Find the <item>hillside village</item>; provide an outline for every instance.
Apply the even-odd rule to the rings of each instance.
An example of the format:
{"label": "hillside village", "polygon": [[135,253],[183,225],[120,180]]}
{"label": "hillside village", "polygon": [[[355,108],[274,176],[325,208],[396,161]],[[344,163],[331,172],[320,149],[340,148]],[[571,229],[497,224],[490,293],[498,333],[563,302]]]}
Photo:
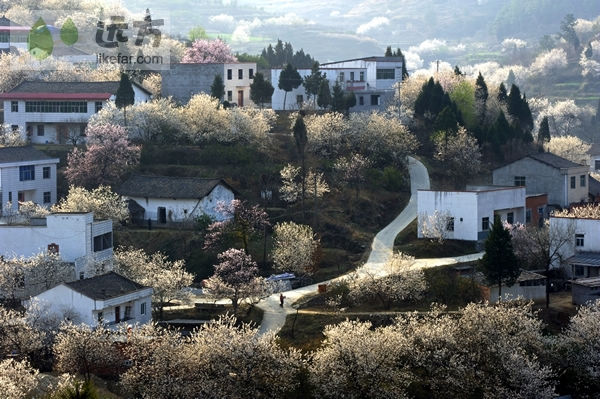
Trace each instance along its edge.
{"label": "hillside village", "polygon": [[[320,63],[281,40],[257,56],[235,53],[222,39],[162,37],[171,59],[155,71],[117,63],[101,65],[97,57],[67,42],[73,22],[69,13],[30,28],[7,17],[19,14],[11,8],[0,20],[0,99],[2,106],[0,137],[0,389],[2,398],[112,397],[116,398],[212,398],[405,397],[416,398],[595,397],[600,390],[597,375],[600,346],[600,168],[600,109],[568,99],[527,98],[524,75],[509,69],[502,78],[460,65],[417,73],[408,70],[403,50],[389,46],[380,54],[356,54],[356,58]],[[566,17],[548,58],[560,52],[558,64],[581,69],[584,81],[596,82],[600,28],[582,33],[572,15]],[[62,45],[30,48],[33,33],[61,39]],[[134,42],[122,40],[115,38],[118,54],[137,54]],[[558,67],[556,60],[538,60],[544,72]],[[157,20],[147,9],[144,20],[151,29]],[[589,42],[575,44],[568,32]]]}

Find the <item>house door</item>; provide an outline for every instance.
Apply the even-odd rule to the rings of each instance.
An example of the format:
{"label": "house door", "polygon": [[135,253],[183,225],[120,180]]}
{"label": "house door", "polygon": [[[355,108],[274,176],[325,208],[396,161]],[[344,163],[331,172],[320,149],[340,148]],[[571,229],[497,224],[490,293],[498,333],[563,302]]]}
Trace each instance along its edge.
{"label": "house door", "polygon": [[238,102],[237,100],[238,106],[243,107],[244,105],[244,94],[243,90],[239,90],[238,93]]}
{"label": "house door", "polygon": [[20,204],[24,202],[25,202],[25,193],[21,191],[19,191],[18,194],[18,202],[17,206],[20,207]]}
{"label": "house door", "polygon": [[166,208],[164,207],[158,207],[158,223],[165,224],[166,224]]}
{"label": "house door", "polygon": [[120,318],[120,306],[116,306],[115,309],[115,323],[119,323],[121,319]]}

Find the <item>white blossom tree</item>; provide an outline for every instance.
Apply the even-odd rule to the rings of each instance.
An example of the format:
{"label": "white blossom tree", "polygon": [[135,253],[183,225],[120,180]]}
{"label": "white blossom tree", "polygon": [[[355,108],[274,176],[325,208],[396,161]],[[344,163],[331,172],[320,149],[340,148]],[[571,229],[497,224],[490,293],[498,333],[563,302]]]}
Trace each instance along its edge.
{"label": "white blossom tree", "polygon": [[435,210],[432,214],[422,213],[419,214],[418,221],[419,228],[423,236],[437,241],[441,246],[450,235],[449,224],[451,217],[450,213],[446,211]]}
{"label": "white blossom tree", "polygon": [[118,248],[114,255],[114,271],[140,284],[151,287],[154,289],[152,305],[161,318],[164,306],[175,301],[189,301],[189,293],[183,289],[188,287],[192,284],[194,276],[185,270],[185,260],[170,261],[167,256],[159,252],[149,255],[143,249],[123,248]]}
{"label": "white blossom tree", "polygon": [[335,112],[331,112],[320,115],[316,114],[305,117],[304,120],[307,130],[308,144],[310,151],[321,156],[328,157],[339,155],[343,148],[344,144],[344,135],[349,127],[348,123],[343,114]]}
{"label": "white blossom tree", "polygon": [[319,244],[319,240],[315,238],[312,228],[307,225],[302,225],[291,222],[283,222],[275,225],[274,230],[274,245],[272,255],[275,268],[280,271],[288,271],[300,275],[312,274],[315,270],[315,257]]}
{"label": "white blossom tree", "polygon": [[482,154],[476,138],[469,134],[465,128],[461,126],[455,135],[451,135],[450,132],[444,132],[443,135],[437,138],[435,143],[436,147],[436,151],[434,158],[444,163],[446,167],[447,173],[453,177],[456,185],[464,182],[467,178],[475,175],[480,172],[482,164],[481,160]]}
{"label": "white blossom tree", "polygon": [[351,285],[350,296],[353,301],[357,303],[364,303],[379,302],[385,309],[389,309],[392,304],[400,302],[413,300],[421,298],[427,287],[423,271],[412,267],[415,262],[415,258],[399,252],[393,254],[391,258],[384,267],[385,275],[381,276],[379,273],[366,271],[364,278],[359,274]]}
{"label": "white blossom tree", "polygon": [[44,340],[44,334],[32,326],[28,321],[23,312],[5,308],[0,306],[0,359],[15,355],[20,358],[29,358],[34,353],[42,349]]}
{"label": "white blossom tree", "polygon": [[107,186],[101,186],[92,190],[87,190],[82,187],[70,186],[67,197],[63,198],[56,204],[51,207],[52,212],[94,212],[95,219],[111,219],[116,222],[128,219],[129,215],[127,204],[119,195],[115,193]]}
{"label": "white blossom tree", "polygon": [[[282,183],[282,185],[279,190],[281,199],[289,203],[294,203],[300,200],[302,194],[301,167],[295,167],[288,163],[280,172]],[[305,199],[312,198],[320,198],[325,194],[331,191],[325,179],[323,173],[309,169],[306,178],[305,195]]]}
{"label": "white blossom tree", "polygon": [[227,111],[220,107],[219,100],[207,94],[201,93],[192,97],[182,109],[182,114],[186,129],[187,139],[193,143],[201,143],[209,141],[223,141],[227,142],[232,141],[227,133],[230,131],[230,122]]}
{"label": "white blossom tree", "polygon": [[215,266],[215,271],[212,277],[207,280],[205,285],[211,297],[218,298],[227,298],[231,300],[234,314],[237,315],[239,304],[245,300],[254,302],[261,298],[266,292],[266,283],[264,278],[259,277],[257,264],[252,260],[251,256],[247,254],[242,250],[232,248],[216,256],[220,262]]}
{"label": "white blossom tree", "polygon": [[545,77],[555,75],[562,70],[566,68],[568,64],[567,59],[567,54],[565,50],[560,48],[551,50],[538,55],[537,57],[531,65],[530,70],[532,74]]}
{"label": "white blossom tree", "polygon": [[20,129],[15,130],[3,123],[0,127],[0,147],[11,147],[22,146],[26,144],[22,136]]}
{"label": "white blossom tree", "polygon": [[356,199],[359,197],[361,187],[366,178],[365,175],[367,169],[371,166],[371,162],[366,157],[356,153],[346,158],[341,158],[336,161],[334,167],[340,177],[341,181],[355,188]]}
{"label": "white blossom tree", "polygon": [[0,361],[0,395],[5,398],[18,399],[23,399],[29,397],[30,392],[36,388],[38,384],[38,371],[30,366],[29,362],[25,360],[21,361],[17,361],[13,359],[8,359]]}
{"label": "white blossom tree", "polygon": [[549,142],[544,144],[544,149],[549,152],[550,152],[579,164],[586,161],[588,157],[588,152],[591,147],[592,146],[579,138],[574,136],[564,136],[562,137],[552,137]]}

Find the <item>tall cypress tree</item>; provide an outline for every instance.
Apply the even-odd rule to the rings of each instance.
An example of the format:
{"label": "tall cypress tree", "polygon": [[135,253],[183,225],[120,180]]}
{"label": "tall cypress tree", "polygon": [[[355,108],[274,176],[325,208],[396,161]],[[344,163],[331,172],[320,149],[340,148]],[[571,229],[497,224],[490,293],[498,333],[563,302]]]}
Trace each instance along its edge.
{"label": "tall cypress tree", "polygon": [[319,71],[319,63],[315,62],[312,67],[311,74],[305,77],[303,81],[303,85],[308,96],[313,98],[313,101],[316,105],[316,100],[318,95],[321,84],[321,82],[324,78],[323,74]]}
{"label": "tall cypress tree", "polygon": [[253,102],[260,105],[261,110],[265,102],[270,102],[274,89],[269,81],[265,80],[263,74],[259,72],[257,72],[254,77],[253,82],[250,86],[250,97]]}
{"label": "tall cypress tree", "polygon": [[115,100],[115,104],[118,108],[122,108],[124,112],[124,122],[127,127],[127,121],[126,110],[127,106],[134,104],[135,100],[135,95],[132,84],[129,77],[126,73],[121,73],[121,77]]}
{"label": "tall cypress tree", "polygon": [[387,57],[392,57],[393,55],[391,46],[388,46],[386,49],[384,56]]}
{"label": "tall cypress tree", "polygon": [[294,68],[289,62],[285,68],[281,71],[278,84],[278,88],[285,91],[283,108],[285,108],[287,93],[300,86],[303,81],[301,77],[296,68]]}
{"label": "tall cypress tree", "polygon": [[501,83],[499,87],[498,92],[497,98],[501,104],[506,104],[508,97],[507,90],[504,84],[505,83]]}
{"label": "tall cypress tree", "polygon": [[544,116],[540,124],[538,132],[538,136],[537,140],[539,145],[542,145],[547,142],[551,139],[549,127],[549,121],[547,116]]}
{"label": "tall cypress tree", "polygon": [[480,127],[482,127],[484,123],[487,109],[487,100],[489,95],[487,85],[484,78],[480,72],[476,81],[475,88],[475,98],[478,120]]}
{"label": "tall cypress tree", "polygon": [[211,96],[218,99],[221,102],[225,93],[225,87],[223,81],[223,80],[220,74],[216,74],[214,78],[213,82],[210,89],[211,89]]}
{"label": "tall cypress tree", "polygon": [[345,112],[345,102],[344,93],[340,84],[337,80],[333,87],[332,92],[332,98],[331,102],[332,110],[336,112]]}
{"label": "tall cypress tree", "polygon": [[317,101],[318,106],[324,109],[327,109],[331,104],[331,93],[328,80],[325,77],[320,83]]}
{"label": "tall cypress tree", "polygon": [[515,282],[520,273],[519,265],[512,246],[511,237],[510,233],[503,225],[499,215],[495,215],[492,229],[485,242],[485,253],[480,262],[481,269],[489,282],[498,284],[499,290],[499,300],[501,300],[502,284],[504,283],[510,286]]}

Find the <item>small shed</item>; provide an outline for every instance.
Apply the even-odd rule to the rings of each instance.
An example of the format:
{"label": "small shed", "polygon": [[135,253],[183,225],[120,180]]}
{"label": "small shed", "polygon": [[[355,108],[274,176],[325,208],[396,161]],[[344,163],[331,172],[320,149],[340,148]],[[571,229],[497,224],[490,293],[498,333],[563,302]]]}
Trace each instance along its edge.
{"label": "small shed", "polygon": [[592,277],[590,278],[585,278],[573,280],[569,280],[572,286],[572,303],[576,305],[581,305],[585,304],[590,301],[594,301],[600,298],[600,277]]}
{"label": "small shed", "polygon": [[[530,271],[522,270],[515,283],[512,286],[502,285],[502,298],[506,297],[515,298],[520,297],[526,300],[532,300],[536,302],[540,302],[545,300],[546,290],[546,278],[544,275]],[[494,284],[495,285],[488,285],[487,290],[483,290],[487,295],[486,299],[491,303],[495,303],[498,302],[499,296],[499,286]]]}

